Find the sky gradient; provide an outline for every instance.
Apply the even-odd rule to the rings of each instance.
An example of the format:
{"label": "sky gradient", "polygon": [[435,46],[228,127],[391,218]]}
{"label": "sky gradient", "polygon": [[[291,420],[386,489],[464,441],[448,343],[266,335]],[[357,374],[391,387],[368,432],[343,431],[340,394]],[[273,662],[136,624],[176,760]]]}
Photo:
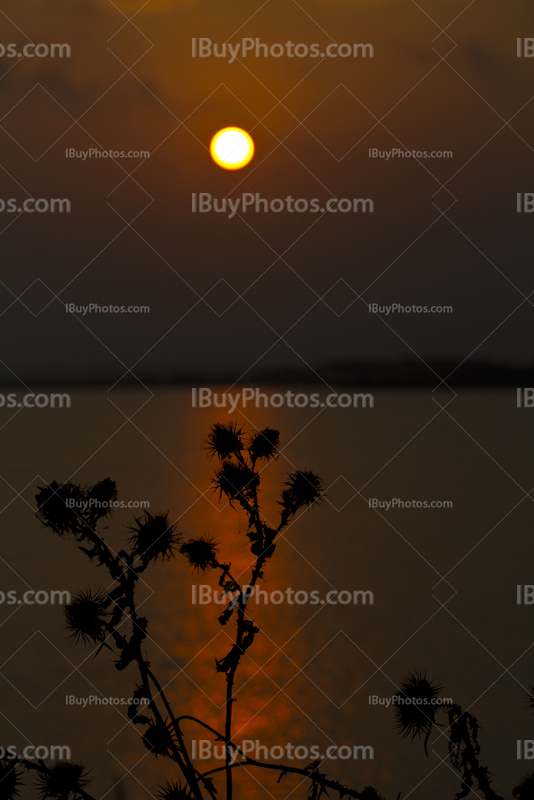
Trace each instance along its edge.
{"label": "sky gradient", "polygon": [[[129,370],[146,380],[201,374],[241,377],[254,365],[262,369],[314,367],[331,361],[466,358],[524,364],[532,362],[530,327],[532,322],[531,216],[516,213],[516,193],[532,191],[533,148],[531,91],[534,59],[518,58],[516,40],[532,33],[533,12],[527,0],[472,2],[277,2],[184,2],[113,3],[108,0],[54,3],[6,1],[2,11],[3,42],[69,43],[71,58],[0,59],[0,193],[3,198],[67,198],[71,213],[0,214],[3,250],[0,292],[0,333],[9,343],[0,380],[117,380]],[[193,214],[191,197],[202,192],[236,199],[246,192],[266,198],[369,198],[374,202],[374,213],[325,214],[299,213]],[[247,37],[266,43],[372,43],[375,57],[325,59],[299,58],[192,58],[192,38],[237,44]],[[233,174],[216,167],[207,151],[212,134],[230,124],[252,132],[257,152],[250,166]],[[452,314],[370,314],[368,303],[453,306]],[[149,305],[149,314],[66,314],[65,305]],[[452,150],[448,159],[369,158],[371,149]],[[150,158],[66,158],[70,150],[150,151]]]}

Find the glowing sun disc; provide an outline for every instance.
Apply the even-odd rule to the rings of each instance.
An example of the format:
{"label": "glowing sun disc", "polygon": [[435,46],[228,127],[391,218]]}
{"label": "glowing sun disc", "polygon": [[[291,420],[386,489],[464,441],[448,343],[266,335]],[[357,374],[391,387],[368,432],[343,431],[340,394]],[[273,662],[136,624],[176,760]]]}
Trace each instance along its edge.
{"label": "glowing sun disc", "polygon": [[229,170],[235,170],[245,167],[252,159],[254,155],[254,143],[250,135],[245,131],[239,128],[233,127],[228,127],[217,132],[211,140],[210,148],[210,152],[213,159],[219,166]]}

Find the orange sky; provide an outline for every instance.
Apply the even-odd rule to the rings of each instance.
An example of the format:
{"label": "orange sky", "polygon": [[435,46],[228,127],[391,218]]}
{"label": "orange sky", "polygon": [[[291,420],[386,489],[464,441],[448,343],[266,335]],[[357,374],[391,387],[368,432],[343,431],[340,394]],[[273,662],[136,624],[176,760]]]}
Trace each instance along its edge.
{"label": "orange sky", "polygon": [[[261,354],[261,368],[300,367],[295,350],[314,365],[335,360],[411,358],[410,348],[425,358],[463,359],[493,331],[476,355],[483,360],[530,361],[528,307],[494,330],[532,288],[528,216],[516,214],[516,193],[531,190],[527,177],[532,165],[532,61],[516,58],[516,38],[531,34],[531,11],[527,3],[469,2],[277,2],[173,2],[125,3],[123,12],[109,0],[49,4],[6,0],[2,20],[3,40],[70,43],[71,59],[0,60],[2,188],[5,197],[66,197],[73,203],[70,215],[1,216],[5,253],[2,325],[16,331],[16,360],[21,374],[37,379],[121,377],[121,363],[136,364],[143,378],[187,375],[199,368],[209,374],[247,369]],[[219,199],[248,192],[265,197],[372,198],[376,212],[367,215],[253,214],[243,218],[191,213],[191,194],[204,191]],[[375,57],[347,59],[251,58],[236,60],[191,58],[192,38],[236,44],[247,37],[266,43],[372,43]],[[215,168],[207,150],[214,131],[233,123],[253,132],[257,150],[252,165],[234,175]],[[396,319],[393,331],[369,315],[366,302],[452,303],[455,320]],[[68,318],[61,303],[148,303],[152,310],[144,319]],[[394,149],[451,150],[454,158],[428,161],[372,159],[368,149]],[[150,159],[66,159],[67,148],[84,149],[150,150]],[[340,281],[334,305],[344,303],[343,285],[362,297],[347,313],[336,317],[319,298]],[[39,320],[12,299],[38,280],[24,300]],[[215,357],[210,333],[229,346]],[[439,215],[456,199],[446,218]],[[242,324],[250,335],[238,336]]]}

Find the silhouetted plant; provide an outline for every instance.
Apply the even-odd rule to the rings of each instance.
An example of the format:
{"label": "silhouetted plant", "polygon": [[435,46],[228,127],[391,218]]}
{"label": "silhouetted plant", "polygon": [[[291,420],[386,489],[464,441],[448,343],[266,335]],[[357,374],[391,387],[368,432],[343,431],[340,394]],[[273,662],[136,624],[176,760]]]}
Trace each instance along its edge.
{"label": "silhouetted plant", "polygon": [[[232,575],[231,564],[219,560],[220,543],[206,535],[184,541],[165,513],[138,517],[130,528],[129,548],[115,553],[96,530],[97,524],[108,516],[117,494],[115,483],[108,478],[91,487],[53,482],[37,493],[37,514],[43,525],[62,537],[73,536],[80,550],[99,566],[105,567],[113,580],[109,590],[79,591],[65,609],[68,635],[77,642],[95,642],[98,653],[105,647],[114,653],[116,670],[135,664],[139,673],[127,714],[133,724],[141,726],[144,746],[157,758],[167,758],[178,766],[186,783],[168,782],[157,789],[158,800],[216,800],[215,775],[224,772],[226,784],[225,800],[233,800],[233,770],[245,767],[275,771],[279,781],[286,775],[301,776],[308,780],[308,800],[317,800],[333,791],[341,798],[349,797],[361,800],[385,800],[372,786],[358,791],[329,778],[321,769],[323,762],[319,759],[302,768],[258,761],[243,752],[232,739],[232,715],[235,677],[242,657],[252,645],[261,628],[247,614],[247,602],[275,552],[279,535],[297,513],[315,507],[323,497],[322,480],[310,470],[299,470],[287,475],[281,491],[279,524],[274,528],[263,518],[258,501],[261,473],[256,465],[277,458],[279,451],[279,432],[268,427],[261,431],[246,432],[234,422],[213,424],[204,445],[209,458],[220,461],[211,479],[214,492],[245,511],[248,521],[247,535],[253,559],[246,591]],[[235,620],[235,639],[227,654],[215,659],[216,671],[225,675],[226,689],[224,732],[189,714],[176,715],[144,652],[148,620],[137,613],[135,594],[139,578],[152,563],[169,561],[178,553],[184,556],[190,569],[197,572],[217,571],[222,592],[235,594],[218,619],[221,626]],[[425,711],[415,703],[396,707],[396,724],[402,735],[423,739],[426,752],[438,709],[447,712],[449,725],[449,754],[453,764],[462,774],[463,789],[456,797],[466,797],[475,781],[487,800],[501,800],[491,789],[489,771],[480,765],[477,719],[455,704],[436,706],[431,704],[441,689],[419,672],[404,679],[399,694],[405,698],[426,700]],[[85,788],[89,780],[83,766],[65,762],[52,766],[17,758],[16,763],[0,762],[0,800],[14,800],[19,793],[22,771],[36,771],[41,800],[93,800]],[[202,727],[225,745],[225,765],[202,774],[192,763],[180,726],[186,720]],[[513,792],[521,800],[532,795],[516,793],[529,790],[534,778],[528,777]]]}
{"label": "silhouetted plant", "polygon": [[104,641],[106,634],[106,621],[105,614],[110,602],[105,592],[94,592],[89,589],[75,594],[73,600],[65,608],[66,626],[70,634],[70,638],[76,641],[82,640],[85,644],[91,641],[94,643]]}
{"label": "silhouetted plant", "polygon": [[151,720],[143,735],[143,741],[148,750],[157,758],[158,756],[171,758],[173,750],[176,746],[173,731],[173,727],[171,723],[167,721],[156,720],[155,723]]}
{"label": "silhouetted plant", "polygon": [[182,787],[181,783],[171,782],[167,781],[165,785],[160,787],[155,796],[161,800],[190,800],[193,796],[187,787]]}
{"label": "silhouetted plant", "polygon": [[219,546],[215,540],[211,537],[202,536],[198,539],[191,539],[180,547],[180,553],[188,559],[190,567],[197,572],[204,572],[217,566],[217,562],[216,557]]}
{"label": "silhouetted plant", "polygon": [[366,787],[361,794],[361,800],[385,800],[384,796],[376,791],[373,787]]}
{"label": "silhouetted plant", "polygon": [[409,736],[413,739],[424,737],[424,746],[426,754],[428,755],[427,745],[435,720],[436,705],[432,703],[442,688],[427,680],[425,676],[417,672],[408,676],[400,686],[399,694],[406,703],[395,706],[396,725],[403,737]]}
{"label": "silhouetted plant", "polygon": [[268,427],[261,431],[255,432],[250,435],[247,445],[247,449],[254,465],[258,459],[270,459],[276,457],[278,446],[279,448],[279,432]]}
{"label": "silhouetted plant", "polygon": [[45,800],[94,800],[85,788],[91,782],[83,765],[69,762],[59,762],[50,767],[46,766],[42,760],[32,761],[17,756],[10,760],[4,760],[0,762],[0,799],[5,800],[13,800],[20,794],[19,787],[23,785],[22,776],[24,770],[28,773],[36,772],[36,786],[40,799]]}
{"label": "silhouetted plant", "polygon": [[88,784],[89,780],[83,766],[77,764],[66,762],[59,762],[47,771],[39,773],[37,781],[39,795],[42,800],[67,800],[81,797],[84,787]]}
{"label": "silhouetted plant", "polygon": [[0,800],[12,800],[20,795],[19,786],[23,785],[21,780],[22,772],[12,761],[2,760],[0,762]]}
{"label": "silhouetted plant", "polygon": [[403,737],[411,735],[412,739],[424,737],[424,748],[428,757],[427,745],[432,731],[436,724],[435,717],[437,711],[442,710],[448,714],[448,751],[452,765],[461,773],[462,783],[462,790],[455,796],[455,800],[459,800],[469,795],[475,782],[487,800],[503,800],[491,787],[492,779],[488,768],[483,766],[479,760],[480,750],[478,739],[479,724],[475,717],[455,703],[436,702],[438,693],[443,689],[427,679],[425,675],[418,673],[407,675],[396,696],[401,699],[395,707],[396,725]]}
{"label": "silhouetted plant", "polygon": [[521,783],[513,789],[513,797],[517,800],[534,800],[534,774],[530,773],[524,777]]}
{"label": "silhouetted plant", "polygon": [[[61,536],[74,531],[83,521],[78,513],[77,506],[83,504],[85,494],[78,484],[69,483],[61,485],[54,481],[49,486],[42,488],[36,497],[38,506],[38,515],[43,524]],[[72,500],[74,507],[70,505]]]}
{"label": "silhouetted plant", "polygon": [[181,535],[175,531],[175,525],[170,525],[167,514],[152,515],[146,511],[143,517],[136,518],[135,525],[130,528],[132,535],[129,540],[132,544],[134,551],[139,554],[142,561],[146,563],[159,560],[163,561],[171,559],[177,546],[181,540]]}
{"label": "silhouetted plant", "polygon": [[206,440],[206,449],[210,458],[217,457],[222,461],[232,456],[237,456],[243,449],[243,429],[238,427],[237,423],[230,422],[226,424],[215,423],[212,427]]}

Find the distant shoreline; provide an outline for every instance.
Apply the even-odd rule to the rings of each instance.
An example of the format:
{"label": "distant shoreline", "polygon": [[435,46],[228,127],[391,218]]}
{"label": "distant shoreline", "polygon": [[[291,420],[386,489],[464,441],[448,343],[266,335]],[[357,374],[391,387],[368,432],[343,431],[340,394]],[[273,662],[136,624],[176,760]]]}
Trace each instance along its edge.
{"label": "distant shoreline", "polygon": [[[252,370],[243,375],[241,370],[197,374],[192,373],[160,378],[140,373],[138,379],[129,376],[121,380],[116,388],[151,386],[174,387],[236,385],[252,386],[287,385],[309,385],[352,386],[366,388],[435,388],[444,380],[443,388],[462,388],[534,387],[534,365],[522,368],[501,364],[492,364],[482,362],[458,365],[451,361],[430,361],[427,365],[418,361],[398,362],[360,362],[324,365],[312,368],[295,369]],[[82,388],[110,388],[121,376],[116,374],[105,377],[66,380],[57,376],[36,375],[32,378],[24,377],[25,385]],[[16,386],[12,379],[6,382],[0,381],[0,387]]]}

